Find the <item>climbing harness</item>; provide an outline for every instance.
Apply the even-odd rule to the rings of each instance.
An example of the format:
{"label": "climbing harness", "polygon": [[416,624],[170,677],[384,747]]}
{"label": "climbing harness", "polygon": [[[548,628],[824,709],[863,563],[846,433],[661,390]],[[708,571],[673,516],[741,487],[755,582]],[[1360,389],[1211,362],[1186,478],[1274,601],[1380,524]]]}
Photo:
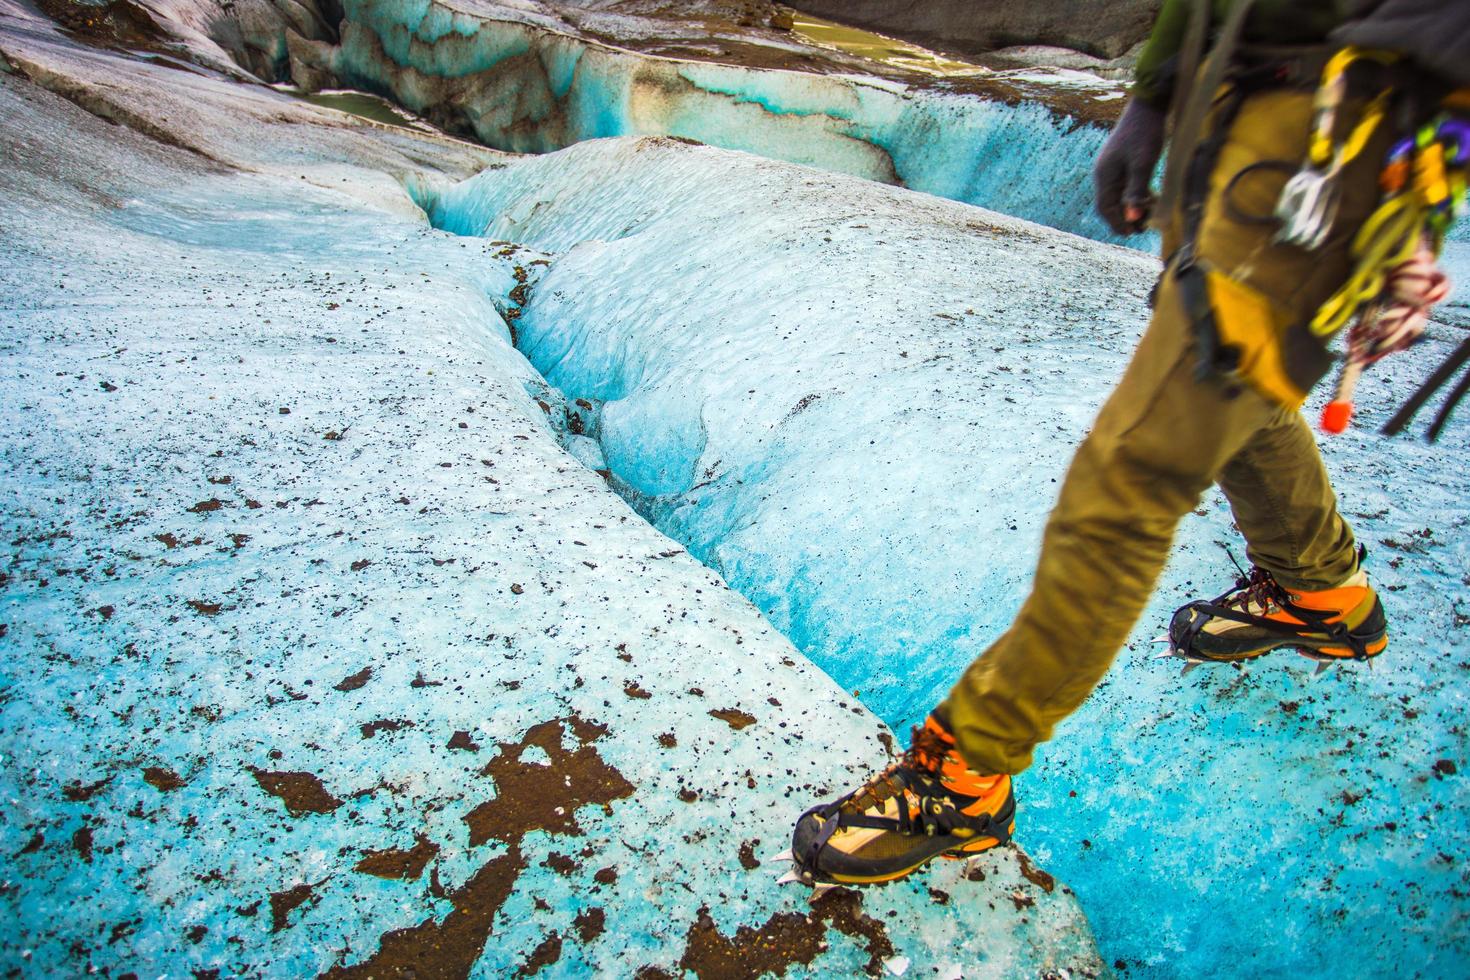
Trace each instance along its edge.
{"label": "climbing harness", "polygon": [[[1315,86],[1312,127],[1305,162],[1260,160],[1231,177],[1223,191],[1223,205],[1232,218],[1247,224],[1280,222],[1275,241],[1313,252],[1325,245],[1337,223],[1342,177],[1347,167],[1361,158],[1387,123],[1412,133],[1393,146],[1381,171],[1382,203],[1354,234],[1350,247],[1352,270],[1345,282],[1306,323],[1291,324],[1285,344],[1306,359],[1299,363],[1284,355],[1280,372],[1252,377],[1264,392],[1286,404],[1299,404],[1322,370],[1325,354],[1306,355],[1351,323],[1347,355],[1333,402],[1323,411],[1322,428],[1342,432],[1351,417],[1354,389],[1365,368],[1388,353],[1407,348],[1422,335],[1432,307],[1448,295],[1448,282],[1436,260],[1445,232],[1464,205],[1470,150],[1470,89],[1425,98],[1423,76],[1393,51],[1361,47],[1288,49],[1285,55],[1236,47],[1253,0],[1234,2],[1212,48],[1201,64],[1211,5],[1205,0],[1194,4],[1180,56],[1181,73],[1176,86],[1174,146],[1165,167],[1164,188],[1156,215],[1179,215],[1180,243],[1166,265],[1192,326],[1197,356],[1197,378],[1214,378],[1233,392],[1249,369],[1232,334],[1275,316],[1269,298],[1198,261],[1196,245],[1210,193],[1210,182],[1231,125],[1247,97],[1262,88],[1305,85]],[[1230,196],[1245,174],[1264,170],[1290,173],[1272,214],[1242,215]],[[1461,348],[1384,430],[1388,434],[1401,430],[1416,411],[1470,359],[1470,349]],[[1469,373],[1453,389],[1429,433],[1437,436],[1455,405],[1470,392]],[[1438,105],[1442,112],[1425,125],[1423,108]],[[1362,104],[1357,118],[1347,125],[1346,110]]]}

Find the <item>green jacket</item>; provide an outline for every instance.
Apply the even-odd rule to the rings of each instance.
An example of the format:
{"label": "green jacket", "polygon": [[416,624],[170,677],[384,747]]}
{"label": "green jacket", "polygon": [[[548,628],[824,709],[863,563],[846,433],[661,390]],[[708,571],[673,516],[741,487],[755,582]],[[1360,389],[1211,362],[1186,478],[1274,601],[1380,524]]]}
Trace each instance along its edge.
{"label": "green jacket", "polygon": [[[1244,25],[1242,41],[1247,44],[1283,45],[1314,44],[1327,41],[1327,34],[1365,6],[1363,0],[1257,0]],[[1134,97],[1161,108],[1166,108],[1171,95],[1175,58],[1183,42],[1190,13],[1196,0],[1165,0],[1150,37],[1138,59],[1132,93]],[[1222,21],[1232,5],[1232,0],[1211,0],[1214,23]],[[1463,0],[1443,0],[1448,4]]]}

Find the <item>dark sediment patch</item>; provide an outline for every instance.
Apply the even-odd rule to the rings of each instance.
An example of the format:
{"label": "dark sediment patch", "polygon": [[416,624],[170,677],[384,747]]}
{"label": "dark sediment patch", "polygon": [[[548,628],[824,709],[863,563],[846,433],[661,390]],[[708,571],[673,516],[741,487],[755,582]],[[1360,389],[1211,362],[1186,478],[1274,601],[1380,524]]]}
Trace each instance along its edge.
{"label": "dark sediment patch", "polygon": [[323,980],[366,980],[370,978],[411,977],[421,980],[457,980],[468,976],[493,931],[494,919],[526,866],[518,846],[512,846],[505,854],[488,862],[460,888],[447,894],[454,908],[441,923],[430,918],[419,925],[386,933],[381,939],[379,949],[370,959],[351,967],[335,967],[322,975]]}
{"label": "dark sediment patch", "polygon": [[[607,728],[575,716],[534,725],[516,745],[501,744],[501,754],[482,771],[495,780],[497,798],[465,815],[473,847],[492,839],[505,843],[505,852],[487,862],[460,889],[444,889],[433,872],[429,892],[450,902],[453,910],[441,921],[429,919],[417,925],[383,934],[377,952],[358,965],[333,967],[322,979],[412,977],[416,980],[458,980],[469,975],[493,932],[495,917],[527,865],[520,848],[523,835],[537,829],[554,833],[581,834],[574,815],[577,808],[591,803],[609,807],[614,800],[632,795],[634,787],[602,759],[591,743],[607,734]],[[525,976],[561,959],[562,937],[554,934],[529,954],[519,969]],[[521,762],[521,755],[532,745],[541,748],[552,761],[549,766]],[[580,744],[572,752],[563,748],[562,742],[568,728]],[[595,924],[599,932],[603,924],[600,915]]]}
{"label": "dark sediment patch", "polygon": [[260,786],[266,792],[281,799],[290,815],[297,817],[310,813],[328,813],[341,806],[342,802],[327,791],[318,776],[305,772],[274,772],[252,769],[252,773]]}
{"label": "dark sediment patch", "polygon": [[[583,833],[576,819],[576,809],[589,803],[609,807],[612,801],[632,795],[634,788],[618,771],[605,763],[590,742],[605,733],[607,729],[573,718],[542,723],[528,730],[519,744],[500,744],[501,752],[481,773],[494,779],[498,797],[479,806],[464,817],[470,831],[470,844],[475,847],[491,839],[509,843],[534,830],[576,835]],[[548,765],[522,762],[523,751],[532,746],[541,748],[552,762]],[[583,744],[571,752],[563,748],[563,737],[568,724]]]}
{"label": "dark sediment patch", "polygon": [[181,788],[187,784],[179,775],[168,768],[153,766],[144,768],[142,772],[145,782],[161,792],[171,792]]}
{"label": "dark sediment patch", "polygon": [[1037,867],[1026,853],[1019,848],[1013,848],[1018,859],[1020,872],[1027,880],[1039,887],[1049,894],[1053,892],[1056,884],[1055,878],[1045,871]]}
{"label": "dark sediment patch", "polygon": [[753,724],[758,720],[747,712],[731,708],[733,709],[717,709],[709,711],[709,715],[725,722],[734,730],[740,730]]}
{"label": "dark sediment patch", "polygon": [[738,852],[738,858],[741,865],[746,871],[754,870],[759,867],[761,863],[755,856],[754,849],[756,841],[745,841],[740,846]]}
{"label": "dark sediment patch", "polygon": [[278,932],[290,927],[289,917],[290,913],[305,903],[311,900],[316,886],[311,884],[302,884],[280,892],[271,893],[269,897],[272,919],[272,932]]}
{"label": "dark sediment patch", "polygon": [[405,728],[414,727],[414,723],[410,720],[402,719],[380,719],[360,726],[361,735],[365,739],[373,738],[380,732],[393,732]]}
{"label": "dark sediment patch", "polygon": [[65,799],[72,802],[81,802],[89,800],[109,785],[113,778],[109,776],[90,784],[83,784],[79,782],[74,782],[63,787],[62,794]]}
{"label": "dark sediment patch", "polygon": [[356,871],[388,879],[417,880],[422,874],[429,861],[438,854],[438,846],[422,835],[416,835],[416,845],[410,849],[388,849],[368,852],[355,867]]}
{"label": "dark sediment patch", "polygon": [[476,752],[480,750],[480,745],[473,740],[468,731],[460,730],[453,733],[447,744],[448,749]]}
{"label": "dark sediment patch", "polygon": [[348,692],[357,690],[365,686],[371,678],[373,673],[372,668],[368,666],[344,679],[334,686],[335,691]]}
{"label": "dark sediment patch", "polygon": [[531,976],[559,961],[561,956],[563,943],[560,934],[552,933],[536,947],[528,958],[517,970],[514,976],[518,978]]}
{"label": "dark sediment patch", "polygon": [[721,933],[705,907],[688,933],[686,950],[678,965],[681,970],[692,972],[702,980],[752,980],[766,974],[779,976],[795,965],[810,965],[826,948],[829,927],[863,942],[870,958],[866,968],[870,975],[880,974],[883,961],[895,954],[883,923],[861,913],[861,896],[855,891],[841,888],[814,901],[809,915],[792,912],[774,914],[761,928],[739,927],[732,939]]}
{"label": "dark sediment patch", "polygon": [[543,865],[563,876],[569,876],[578,870],[582,866],[571,857],[557,852],[552,852],[542,861]]}
{"label": "dark sediment patch", "polygon": [[91,863],[93,859],[94,836],[91,827],[83,826],[72,834],[72,845],[81,860],[87,863]]}
{"label": "dark sediment patch", "polygon": [[573,924],[583,945],[594,942],[605,930],[605,922],[606,918],[604,910],[599,907],[590,907],[584,909],[577,914]]}

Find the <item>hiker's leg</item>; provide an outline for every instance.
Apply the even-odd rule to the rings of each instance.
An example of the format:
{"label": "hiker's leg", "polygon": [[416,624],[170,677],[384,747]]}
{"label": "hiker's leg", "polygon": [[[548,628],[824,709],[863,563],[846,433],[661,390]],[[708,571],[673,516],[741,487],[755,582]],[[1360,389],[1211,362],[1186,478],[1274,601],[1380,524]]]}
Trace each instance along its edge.
{"label": "hiker's leg", "polygon": [[1224,466],[1261,429],[1278,424],[1285,411],[1249,389],[1232,394],[1222,383],[1196,381],[1192,336],[1172,284],[1166,281],[1158,294],[1157,311],[1130,365],[1074,458],[1048,524],[1031,593],[1010,629],[968,669],[939,710],[968,765],[982,772],[1016,773],[1029,766],[1035,745],[1049,738],[1056,723],[1076,708],[1106,672],[1149,597],[1168,553],[1178,520],[1194,507]]}
{"label": "hiker's leg", "polygon": [[1230,502],[1237,526],[1246,540],[1248,560],[1267,571],[1284,587],[1312,591],[1337,587],[1357,569],[1357,547],[1352,531],[1337,510],[1337,501],[1311,431],[1300,413],[1292,413],[1275,425],[1265,427],[1225,466],[1218,481]]}

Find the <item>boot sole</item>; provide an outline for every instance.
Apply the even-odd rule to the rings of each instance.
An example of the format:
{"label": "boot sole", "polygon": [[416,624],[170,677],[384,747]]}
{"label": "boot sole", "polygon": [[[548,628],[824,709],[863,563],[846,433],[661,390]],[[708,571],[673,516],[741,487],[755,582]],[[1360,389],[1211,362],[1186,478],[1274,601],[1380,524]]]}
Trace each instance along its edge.
{"label": "boot sole", "polygon": [[[1289,642],[1274,644],[1268,647],[1225,652],[1209,652],[1193,649],[1188,656],[1212,662],[1231,663],[1253,660],[1279,650],[1295,650],[1309,659],[1344,660],[1353,660],[1358,658],[1352,650],[1338,646],[1317,646],[1309,640],[1295,639]],[[1365,641],[1365,649],[1368,659],[1374,659],[1385,650],[1388,644],[1388,638],[1386,633],[1375,640]]]}
{"label": "boot sole", "polygon": [[[973,856],[998,846],[1001,842],[994,838],[984,838],[961,846],[930,855],[908,868],[887,874],[875,876],[864,876],[824,873],[825,877],[838,884],[857,885],[883,884],[902,879],[920,870],[931,861],[937,858],[949,860],[966,860]],[[1014,820],[1007,831],[1013,834],[1015,826]]]}

